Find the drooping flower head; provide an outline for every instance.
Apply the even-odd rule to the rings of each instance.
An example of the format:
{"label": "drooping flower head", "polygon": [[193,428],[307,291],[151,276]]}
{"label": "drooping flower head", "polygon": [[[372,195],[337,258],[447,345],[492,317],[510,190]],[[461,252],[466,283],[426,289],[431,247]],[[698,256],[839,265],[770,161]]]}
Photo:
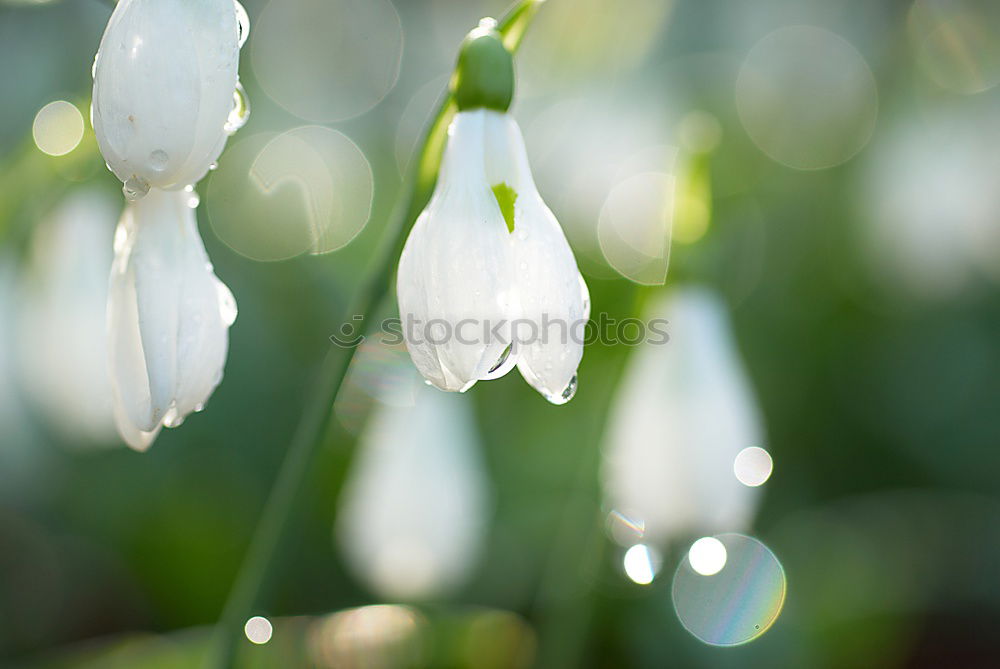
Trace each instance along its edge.
{"label": "drooping flower head", "polygon": [[115,236],[115,255],[108,301],[109,355],[115,420],[122,438],[135,449],[146,450],[161,428],[178,426],[190,412],[200,410],[221,379],[228,348],[228,330],[237,313],[231,292],[215,277],[197,229],[194,211],[198,201],[192,186],[212,168],[230,135],[244,123],[249,109],[238,82],[239,50],[247,35],[246,13],[235,0],[120,0],[112,14],[95,58],[92,118],[98,143],[110,169],[122,180],[127,203]]}
{"label": "drooping flower head", "polygon": [[411,357],[424,378],[444,391],[465,391],[478,381],[501,377],[516,365],[524,378],[548,400],[559,405],[571,399],[576,389],[576,371],[582,356],[582,326],[589,315],[589,294],[561,228],[534,185],[520,128],[507,111],[513,95],[513,63],[493,24],[485,21],[464,42],[453,84],[458,111],[452,123],[438,181],[431,201],[415,223],[400,258],[397,292],[404,334]]}

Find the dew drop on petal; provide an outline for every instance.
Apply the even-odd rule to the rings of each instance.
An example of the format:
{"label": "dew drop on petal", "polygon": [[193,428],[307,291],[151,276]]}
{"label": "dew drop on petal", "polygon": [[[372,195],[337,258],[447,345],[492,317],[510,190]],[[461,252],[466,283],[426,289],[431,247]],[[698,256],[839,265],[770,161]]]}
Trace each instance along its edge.
{"label": "dew drop on petal", "polygon": [[238,311],[234,296],[225,284],[217,280],[217,287],[219,303],[220,315],[224,324],[228,327],[234,323],[238,315]]}
{"label": "dew drop on petal", "polygon": [[238,28],[238,47],[242,48],[249,37],[250,29],[250,24],[248,15],[245,9],[238,0],[234,0],[235,9]]}
{"label": "dew drop on petal", "polygon": [[546,393],[544,395],[548,401],[554,404],[559,405],[567,403],[575,396],[578,386],[578,377],[575,373],[567,385],[558,396]]}
{"label": "dew drop on petal", "polygon": [[246,124],[250,115],[250,108],[249,99],[241,83],[237,81],[233,97],[233,107],[228,116],[224,127],[225,131],[230,135],[234,134]]}
{"label": "dew drop on petal", "polygon": [[169,157],[167,153],[161,149],[156,149],[150,153],[149,159],[150,167],[157,171],[163,171],[167,166],[169,159]]}
{"label": "dew drop on petal", "polygon": [[125,197],[128,201],[135,201],[140,199],[146,195],[149,191],[150,187],[149,183],[143,179],[135,176],[132,176],[124,182],[122,189]]}
{"label": "dew drop on petal", "polygon": [[493,380],[501,377],[507,374],[516,364],[518,356],[514,352],[514,346],[512,342],[504,350],[496,362],[481,379],[484,380]]}

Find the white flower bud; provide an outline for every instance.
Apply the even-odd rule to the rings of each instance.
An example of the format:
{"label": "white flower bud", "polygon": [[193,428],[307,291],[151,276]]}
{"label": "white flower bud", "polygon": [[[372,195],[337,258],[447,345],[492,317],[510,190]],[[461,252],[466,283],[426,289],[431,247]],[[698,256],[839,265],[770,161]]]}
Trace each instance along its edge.
{"label": "white flower bud", "polygon": [[105,30],[95,61],[92,119],[99,147],[110,169],[125,183],[126,197],[139,198],[150,188],[177,189],[193,184],[203,177],[220,155],[227,137],[226,124],[233,107],[237,81],[240,29],[233,0],[120,0]]}

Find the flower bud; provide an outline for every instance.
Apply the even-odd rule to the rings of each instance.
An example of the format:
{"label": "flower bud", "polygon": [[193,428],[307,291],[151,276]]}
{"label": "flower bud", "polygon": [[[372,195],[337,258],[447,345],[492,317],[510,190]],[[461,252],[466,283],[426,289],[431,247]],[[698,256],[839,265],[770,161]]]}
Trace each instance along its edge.
{"label": "flower bud", "polygon": [[237,78],[240,29],[234,0],[120,0],[105,30],[95,62],[92,118],[97,140],[110,169],[125,183],[126,196],[134,200],[148,193],[149,188],[178,189],[196,182],[205,175],[220,154],[227,138],[226,121],[234,107]]}
{"label": "flower bud", "polygon": [[484,108],[502,112],[507,111],[512,101],[514,88],[514,69],[512,56],[503,43],[501,35],[496,29],[496,21],[488,18],[482,20],[477,28],[472,30],[463,42],[451,86],[459,111]]}

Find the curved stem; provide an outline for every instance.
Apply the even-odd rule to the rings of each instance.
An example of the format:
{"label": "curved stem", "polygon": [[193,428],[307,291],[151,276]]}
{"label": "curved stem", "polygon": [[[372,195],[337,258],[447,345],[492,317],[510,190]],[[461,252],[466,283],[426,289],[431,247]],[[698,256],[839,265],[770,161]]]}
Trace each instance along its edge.
{"label": "curved stem", "polygon": [[[349,348],[333,346],[327,354],[267,502],[225,607],[209,666],[226,669],[234,666],[237,645],[242,636],[242,626],[256,605],[276,555],[306,476],[317,456],[328,430],[334,405],[356,349],[356,345]],[[419,156],[406,180],[409,185],[398,203],[383,237],[376,262],[352,301],[346,320],[357,314],[364,317],[364,336],[369,334],[376,314],[390,290],[390,279],[410,228],[432,194],[450,122],[455,112],[455,106],[451,93],[445,93],[422,143]],[[500,21],[498,27],[508,48],[515,51],[542,0],[519,0]]]}

